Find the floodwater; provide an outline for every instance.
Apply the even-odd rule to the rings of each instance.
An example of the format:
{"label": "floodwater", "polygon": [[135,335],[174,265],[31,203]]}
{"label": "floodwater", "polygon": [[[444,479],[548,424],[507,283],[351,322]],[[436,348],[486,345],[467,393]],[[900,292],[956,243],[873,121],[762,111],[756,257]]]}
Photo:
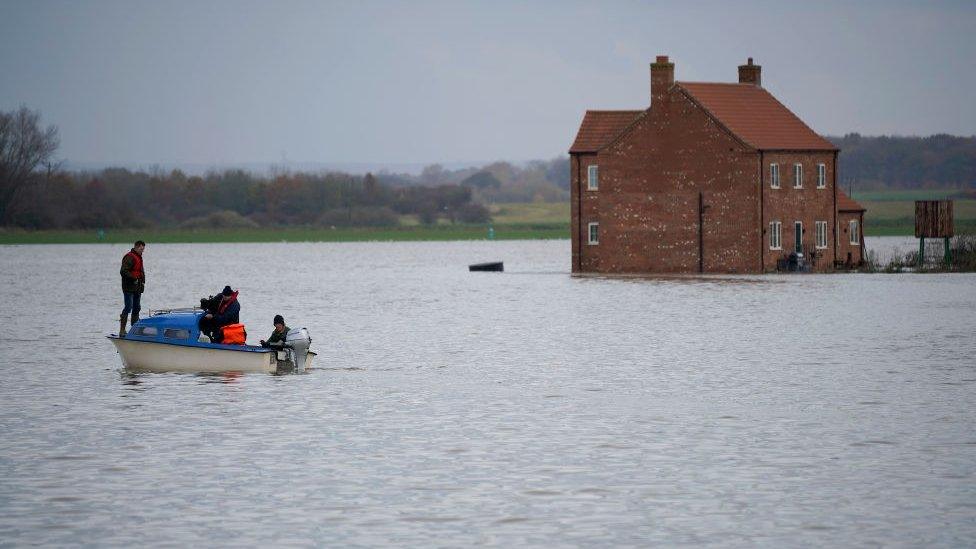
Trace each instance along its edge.
{"label": "floodwater", "polygon": [[[126,375],[106,334],[115,331],[121,302],[117,270],[124,246],[0,246],[0,369],[0,545],[168,545],[635,546],[697,544],[744,546],[968,546],[976,537],[976,276],[968,274],[835,275],[639,278],[570,277],[568,241],[517,242],[151,245],[147,249],[148,288],[144,308],[187,306],[229,284],[241,288],[242,316],[252,340],[266,336],[275,312],[311,331],[318,368],[304,375],[201,376],[166,374]],[[468,263],[505,260],[506,273],[468,273]]]}

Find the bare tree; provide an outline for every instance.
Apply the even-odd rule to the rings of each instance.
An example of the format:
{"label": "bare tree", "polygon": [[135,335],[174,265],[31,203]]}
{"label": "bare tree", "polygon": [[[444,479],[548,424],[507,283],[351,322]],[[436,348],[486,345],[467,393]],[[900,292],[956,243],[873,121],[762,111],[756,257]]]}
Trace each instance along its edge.
{"label": "bare tree", "polygon": [[22,105],[18,110],[8,112],[0,111],[0,224],[7,222],[7,211],[17,192],[30,181],[32,175],[38,167],[45,167],[50,173],[55,167],[52,157],[60,142],[57,126],[52,125],[42,129],[40,122],[40,112],[31,110]]}

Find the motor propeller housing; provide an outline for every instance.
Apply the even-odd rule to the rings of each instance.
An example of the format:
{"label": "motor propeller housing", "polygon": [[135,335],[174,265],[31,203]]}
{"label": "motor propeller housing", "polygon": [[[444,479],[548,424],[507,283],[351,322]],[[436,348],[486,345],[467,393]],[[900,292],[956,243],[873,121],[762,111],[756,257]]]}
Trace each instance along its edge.
{"label": "motor propeller housing", "polygon": [[291,350],[293,364],[295,372],[304,372],[307,354],[311,344],[311,339],[306,328],[301,328],[291,329],[286,335],[284,347]]}

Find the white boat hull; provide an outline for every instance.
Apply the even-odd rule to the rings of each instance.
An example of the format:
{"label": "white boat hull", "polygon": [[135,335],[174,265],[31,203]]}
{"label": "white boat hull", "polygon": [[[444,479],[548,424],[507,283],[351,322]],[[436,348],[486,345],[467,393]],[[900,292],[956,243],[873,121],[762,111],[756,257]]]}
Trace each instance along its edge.
{"label": "white boat hull", "polygon": [[[117,338],[113,336],[111,340],[120,354],[124,367],[129,371],[140,372],[220,373],[225,372],[260,373],[276,373],[279,369],[279,364],[291,366],[289,362],[278,360],[278,352],[270,349],[240,348],[211,348],[177,345],[156,342]],[[308,352],[306,359],[306,368],[310,367],[316,353]]]}

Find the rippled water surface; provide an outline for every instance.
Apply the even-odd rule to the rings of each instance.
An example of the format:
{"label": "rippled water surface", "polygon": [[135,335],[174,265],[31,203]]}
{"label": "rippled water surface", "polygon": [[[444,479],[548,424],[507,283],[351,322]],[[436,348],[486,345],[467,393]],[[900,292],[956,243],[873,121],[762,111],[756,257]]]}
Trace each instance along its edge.
{"label": "rippled water surface", "polygon": [[[972,275],[813,275],[697,278],[576,278],[569,276],[569,242],[148,245],[145,307],[186,306],[228,284],[241,288],[242,316],[252,340],[265,336],[275,312],[311,331],[318,368],[303,376],[126,375],[106,334],[116,330],[121,301],[117,271],[123,246],[0,246],[0,512],[0,545],[54,544],[137,545],[537,545],[633,546],[691,544],[783,546],[970,545],[976,537],[976,278]],[[468,273],[467,263],[504,259],[506,273]]]}

